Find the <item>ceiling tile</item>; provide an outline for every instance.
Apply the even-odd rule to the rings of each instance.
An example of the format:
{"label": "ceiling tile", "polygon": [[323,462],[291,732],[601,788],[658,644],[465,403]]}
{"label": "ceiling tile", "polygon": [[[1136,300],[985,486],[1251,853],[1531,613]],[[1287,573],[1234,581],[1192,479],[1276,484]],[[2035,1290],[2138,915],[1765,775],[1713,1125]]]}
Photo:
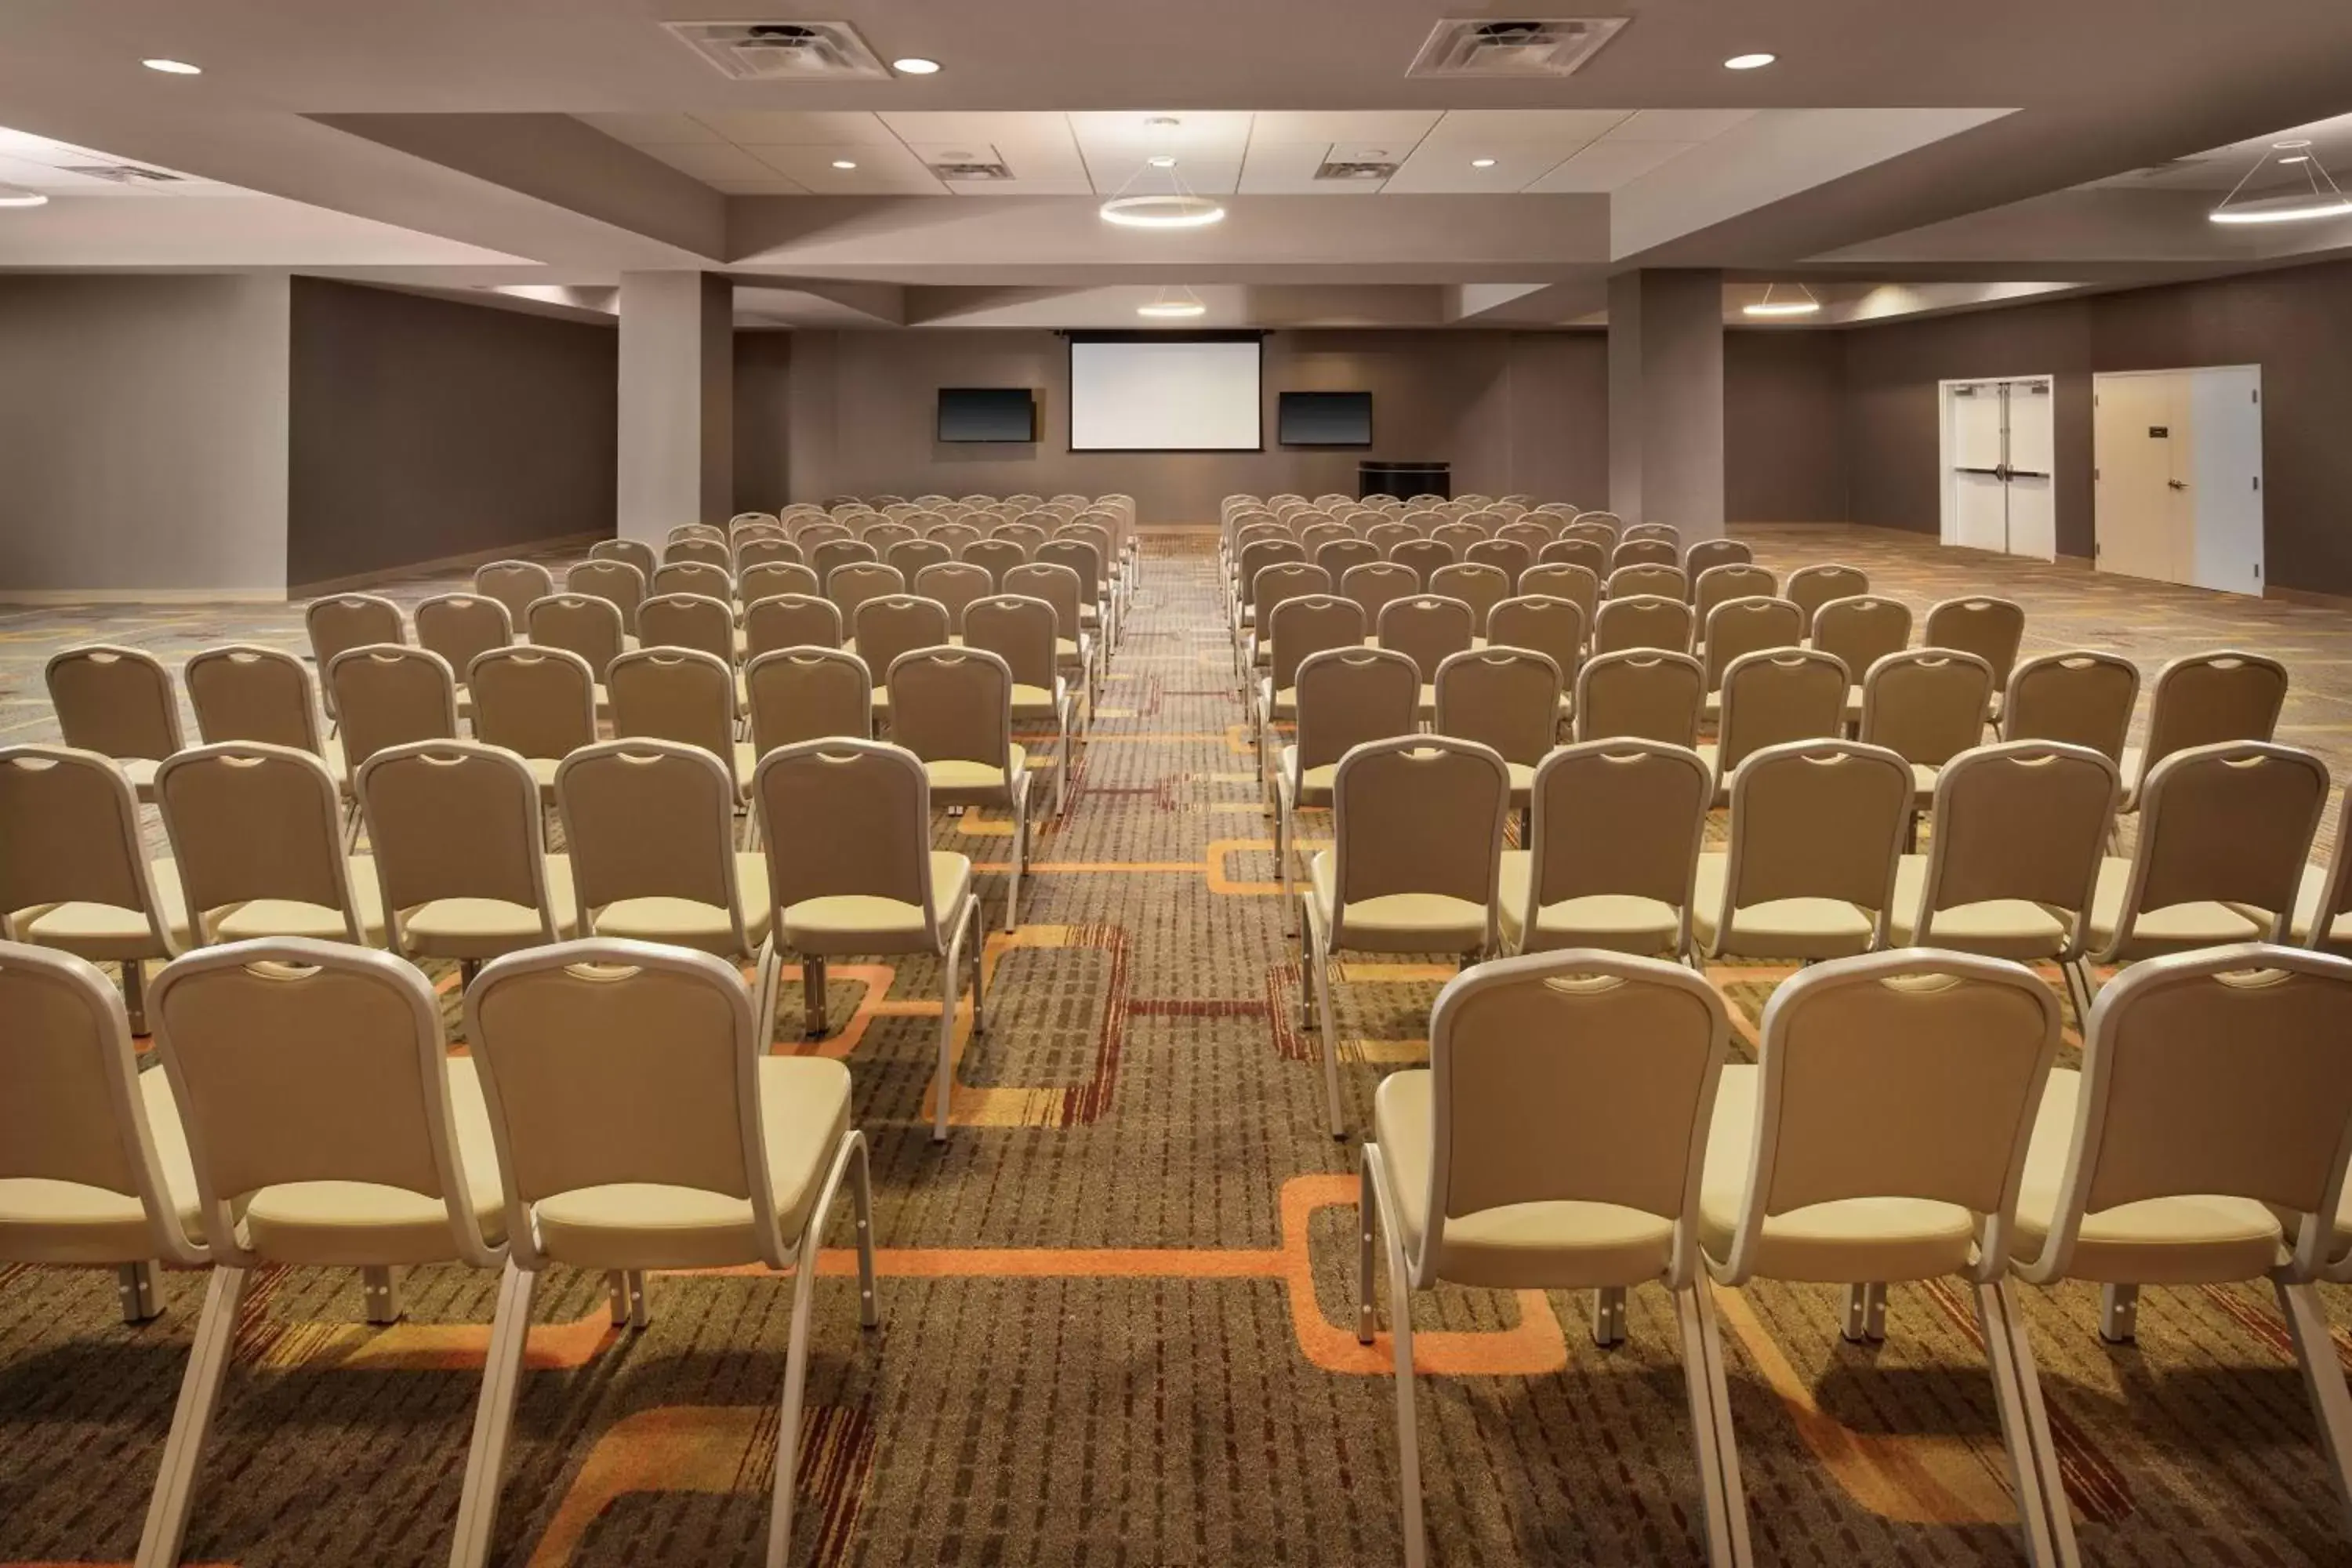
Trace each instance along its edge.
{"label": "ceiling tile", "polygon": [[1385,182],[1366,180],[1315,180],[1315,172],[1336,149],[1325,142],[1270,142],[1254,135],[1237,188],[1241,195],[1377,195]]}
{"label": "ceiling tile", "polygon": [[[1125,159],[1139,160],[1155,153],[1171,153],[1183,159],[1222,161],[1238,165],[1245,154],[1253,116],[1245,111],[1139,110],[1072,113],[1066,118],[1080,148],[1099,183],[1102,163]],[[1174,119],[1175,126],[1152,126],[1147,122],[1154,119]]]}
{"label": "ceiling tile", "polygon": [[1750,110],[1641,110],[1607,133],[1606,140],[1616,142],[1696,142],[1710,140],[1750,120],[1757,111]]}
{"label": "ceiling tile", "polygon": [[1422,149],[1476,149],[1471,155],[1485,155],[1507,143],[1559,148],[1558,157],[1602,135],[1624,121],[1629,111],[1619,110],[1455,110],[1447,111],[1423,140]]}
{"label": "ceiling tile", "polygon": [[1689,150],[1695,143],[1658,142],[1617,142],[1605,139],[1592,143],[1524,187],[1530,194],[1579,194],[1613,191]]}
{"label": "ceiling tile", "polygon": [[1038,180],[1076,184],[1082,190],[1090,189],[1086,167],[1066,130],[1058,142],[1031,133],[1024,139],[997,140],[971,137],[958,139],[908,139],[906,145],[922,163],[982,161],[992,156],[1003,162],[1020,181]]}
{"label": "ceiling tile", "polygon": [[[1462,144],[1444,143],[1433,134],[1407,159],[1384,187],[1388,194],[1487,194],[1521,192],[1549,172],[1583,143],[1485,139]],[[1474,167],[1474,161],[1494,160],[1489,167]]]}
{"label": "ceiling tile", "polygon": [[725,140],[742,145],[827,145],[868,144],[895,142],[898,140],[877,115],[865,111],[765,110],[698,113],[695,118]]}
{"label": "ceiling tile", "polygon": [[1255,115],[1250,136],[1253,149],[1260,143],[1279,144],[1361,142],[1391,147],[1400,157],[1438,121],[1443,110],[1355,110],[1348,111],[1261,111]]}
{"label": "ceiling tile", "polygon": [[688,114],[589,113],[574,117],[619,141],[640,146],[701,143],[715,144],[725,139]]}
{"label": "ceiling tile", "polygon": [[794,181],[772,173],[763,178],[754,179],[711,178],[705,182],[723,194],[732,195],[789,195],[808,194],[806,187]]}
{"label": "ceiling tile", "polygon": [[[887,145],[761,146],[751,150],[766,172],[772,170],[803,184],[813,193],[840,195],[904,193],[940,194],[944,188],[913,153],[894,139]],[[845,170],[832,167],[835,160],[854,163],[857,167]]]}
{"label": "ceiling tile", "polygon": [[646,154],[698,179],[763,179],[773,172],[761,159],[739,147],[724,144],[703,145],[648,146],[642,149]]}

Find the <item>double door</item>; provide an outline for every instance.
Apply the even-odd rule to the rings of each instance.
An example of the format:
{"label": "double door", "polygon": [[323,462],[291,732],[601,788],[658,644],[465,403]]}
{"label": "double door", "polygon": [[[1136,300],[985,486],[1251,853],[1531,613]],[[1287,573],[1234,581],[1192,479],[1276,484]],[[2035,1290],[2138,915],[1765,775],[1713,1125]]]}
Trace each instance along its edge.
{"label": "double door", "polygon": [[1945,383],[1947,475],[1944,543],[2051,561],[2055,555],[2053,395],[2048,376]]}
{"label": "double door", "polygon": [[2094,377],[2095,514],[2097,566],[2100,570],[2224,591],[2260,595],[2264,574],[2260,367],[2227,366],[2183,370],[2101,374]]}

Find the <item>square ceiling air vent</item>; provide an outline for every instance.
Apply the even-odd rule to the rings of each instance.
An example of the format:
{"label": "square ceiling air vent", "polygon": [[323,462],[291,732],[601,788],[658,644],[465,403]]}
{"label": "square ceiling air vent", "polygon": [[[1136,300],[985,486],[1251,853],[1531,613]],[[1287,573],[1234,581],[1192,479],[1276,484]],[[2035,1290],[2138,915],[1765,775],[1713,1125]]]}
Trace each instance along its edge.
{"label": "square ceiling air vent", "polygon": [[727,77],[742,80],[889,79],[891,73],[847,21],[793,21],[789,22],[669,22],[662,25]]}
{"label": "square ceiling air vent", "polygon": [[1438,22],[1406,72],[1409,77],[1512,77],[1559,78],[1572,74],[1628,23],[1625,17],[1516,19],[1452,18]]}
{"label": "square ceiling air vent", "polygon": [[1396,174],[1399,164],[1393,161],[1361,159],[1327,159],[1317,169],[1313,177],[1318,181],[1368,182],[1384,181]]}
{"label": "square ceiling air vent", "polygon": [[927,165],[932,174],[943,182],[1007,181],[1015,178],[1008,164],[999,159],[973,159],[937,161]]}

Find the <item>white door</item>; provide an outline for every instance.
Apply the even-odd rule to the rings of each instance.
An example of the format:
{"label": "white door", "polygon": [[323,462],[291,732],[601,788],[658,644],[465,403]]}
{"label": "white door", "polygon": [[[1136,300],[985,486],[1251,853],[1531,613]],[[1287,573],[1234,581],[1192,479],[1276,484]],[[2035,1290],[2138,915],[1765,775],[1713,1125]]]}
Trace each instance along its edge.
{"label": "white door", "polygon": [[2049,378],[2009,382],[2004,401],[2007,436],[2005,499],[2008,517],[2008,552],[2053,561],[2056,557],[2054,496],[2054,390]]}
{"label": "white door", "polygon": [[2100,375],[2095,379],[2095,520],[2099,569],[2231,592],[2261,595],[2263,574],[2260,367],[2237,366]]}
{"label": "white door", "polygon": [[2000,552],[2007,548],[2007,515],[2001,470],[2005,460],[2001,383],[1965,384],[1952,389],[1950,410],[1954,526],[1950,544]]}
{"label": "white door", "polygon": [[2170,378],[2163,375],[2116,375],[2095,378],[2095,564],[2103,571],[2163,581],[2182,581],[2185,574],[2186,516],[2173,474],[2172,440],[2175,400]]}
{"label": "white door", "polygon": [[1994,552],[2055,559],[2053,500],[2054,449],[2052,381],[2044,377],[1942,384],[1945,406],[1944,447],[1946,468],[1943,538],[1945,543]]}
{"label": "white door", "polygon": [[2187,396],[2190,438],[2188,448],[2187,497],[2195,524],[2190,581],[2199,587],[2258,595],[2263,592],[2263,510],[2262,494],[2261,372],[2259,366],[2235,366],[2189,372]]}

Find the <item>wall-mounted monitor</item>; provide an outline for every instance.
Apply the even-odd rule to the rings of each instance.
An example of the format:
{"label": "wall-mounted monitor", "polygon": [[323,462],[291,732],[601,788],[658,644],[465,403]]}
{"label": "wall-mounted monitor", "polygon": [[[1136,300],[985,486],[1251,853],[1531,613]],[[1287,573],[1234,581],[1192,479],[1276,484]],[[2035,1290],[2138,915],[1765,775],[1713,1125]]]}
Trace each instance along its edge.
{"label": "wall-mounted monitor", "polygon": [[1261,334],[1255,332],[1072,332],[1069,346],[1071,451],[1255,451],[1262,449]]}
{"label": "wall-mounted monitor", "polygon": [[1035,400],[1032,388],[941,388],[938,391],[936,439],[943,443],[1030,443],[1037,438]]}
{"label": "wall-mounted monitor", "polygon": [[1277,440],[1284,446],[1369,447],[1372,442],[1372,395],[1369,392],[1283,392],[1278,395]]}

